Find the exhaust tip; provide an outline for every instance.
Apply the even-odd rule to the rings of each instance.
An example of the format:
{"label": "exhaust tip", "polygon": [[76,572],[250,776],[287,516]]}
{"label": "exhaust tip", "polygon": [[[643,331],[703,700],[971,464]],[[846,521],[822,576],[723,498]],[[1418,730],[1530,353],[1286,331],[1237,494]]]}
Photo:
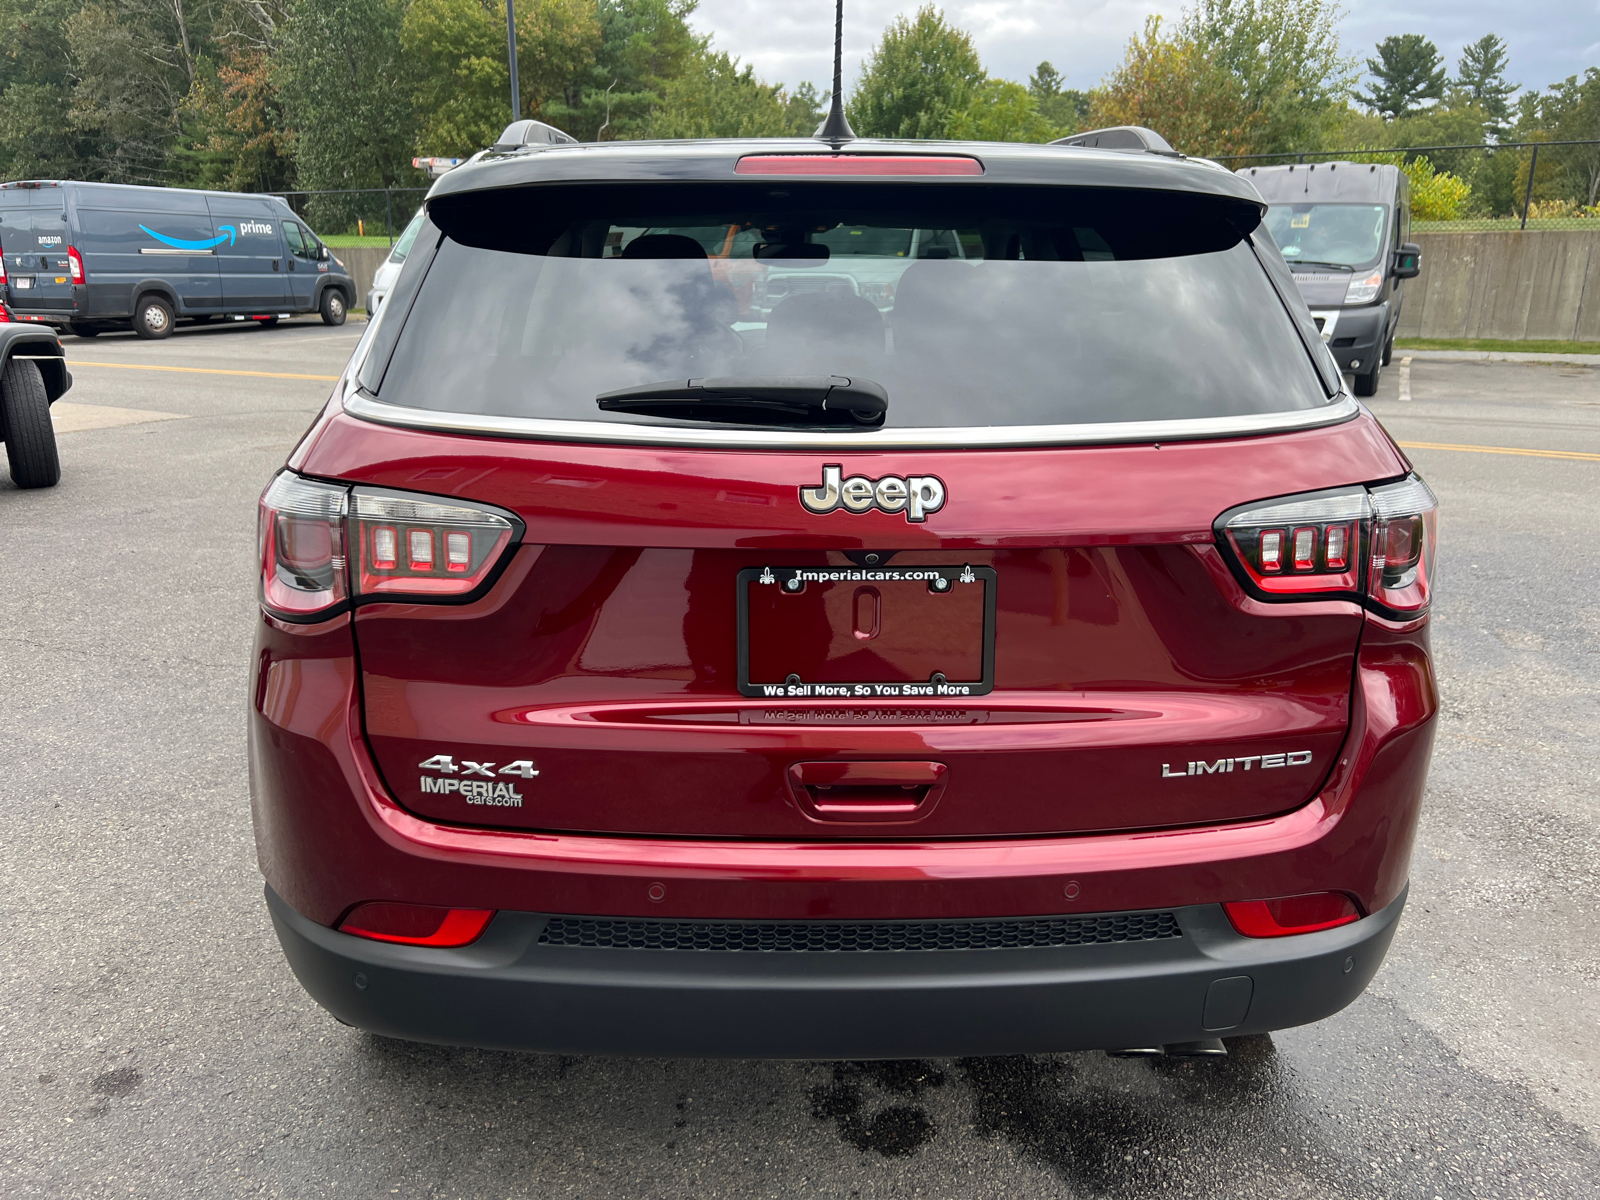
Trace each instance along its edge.
{"label": "exhaust tip", "polygon": [[1130,1047],[1107,1049],[1104,1053],[1110,1058],[1151,1058],[1164,1057],[1191,1058],[1227,1058],[1228,1051],[1220,1038],[1211,1038],[1156,1046]]}
{"label": "exhaust tip", "polygon": [[1165,1054],[1174,1057],[1203,1058],[1227,1058],[1228,1051],[1220,1038],[1211,1038],[1187,1042],[1168,1044],[1164,1047]]}

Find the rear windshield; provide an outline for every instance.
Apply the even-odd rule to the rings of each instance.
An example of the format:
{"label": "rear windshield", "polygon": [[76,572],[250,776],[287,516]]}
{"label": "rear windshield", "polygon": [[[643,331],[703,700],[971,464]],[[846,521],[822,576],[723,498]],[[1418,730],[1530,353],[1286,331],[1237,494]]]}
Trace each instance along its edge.
{"label": "rear windshield", "polygon": [[1356,268],[1378,260],[1383,243],[1386,208],[1381,205],[1339,203],[1335,204],[1274,204],[1270,208],[1264,222],[1290,266],[1299,264]]}
{"label": "rear windshield", "polygon": [[872,380],[888,394],[887,428],[1032,425],[1196,418],[1303,410],[1330,402],[1303,341],[1249,241],[1259,210],[1245,202],[1177,193],[969,186],[948,188],[770,184],[522,189],[439,198],[429,209],[440,241],[387,363],[368,361],[361,382],[388,403],[449,412],[683,426],[685,422],[598,410],[595,397],[615,389],[696,378],[831,375]]}

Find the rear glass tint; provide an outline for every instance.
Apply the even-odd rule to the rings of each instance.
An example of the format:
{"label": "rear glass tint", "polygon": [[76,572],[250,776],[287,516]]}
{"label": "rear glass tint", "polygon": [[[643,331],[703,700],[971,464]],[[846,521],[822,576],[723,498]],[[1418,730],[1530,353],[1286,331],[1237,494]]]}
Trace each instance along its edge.
{"label": "rear glass tint", "polygon": [[1035,425],[1199,418],[1310,409],[1329,403],[1305,343],[1247,239],[1260,218],[1252,203],[1195,194],[994,186],[744,184],[522,189],[443,196],[429,210],[444,235],[387,362],[368,361],[361,382],[387,403],[450,412],[546,419],[686,424],[597,409],[596,396],[625,387],[703,377],[831,374],[873,380],[889,394],[887,428]]}

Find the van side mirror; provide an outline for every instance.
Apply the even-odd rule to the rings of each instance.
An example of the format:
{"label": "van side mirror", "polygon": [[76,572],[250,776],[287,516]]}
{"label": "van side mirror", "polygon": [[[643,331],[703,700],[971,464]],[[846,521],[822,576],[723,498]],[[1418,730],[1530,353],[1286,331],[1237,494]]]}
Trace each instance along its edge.
{"label": "van side mirror", "polygon": [[1395,279],[1407,279],[1416,277],[1420,272],[1422,248],[1414,243],[1404,243],[1394,253],[1391,274]]}
{"label": "van side mirror", "polygon": [[328,261],[330,257],[330,252],[326,246],[319,244],[317,254],[317,259],[324,262]]}

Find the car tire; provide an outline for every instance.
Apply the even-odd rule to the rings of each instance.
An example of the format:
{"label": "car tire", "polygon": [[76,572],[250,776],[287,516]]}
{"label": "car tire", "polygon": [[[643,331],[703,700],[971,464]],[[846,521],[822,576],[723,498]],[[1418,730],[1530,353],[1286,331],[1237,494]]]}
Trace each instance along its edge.
{"label": "car tire", "polygon": [[68,324],[68,330],[75,336],[86,338],[91,338],[99,335],[103,331],[101,327],[75,322]]}
{"label": "car tire", "polygon": [[1381,369],[1381,356],[1379,361],[1374,361],[1369,373],[1353,375],[1354,393],[1357,397],[1368,398],[1377,394]]}
{"label": "car tire", "polygon": [[1394,348],[1394,341],[1392,336],[1385,344],[1381,358],[1381,366],[1390,366]]}
{"label": "car tire", "polygon": [[162,339],[171,335],[174,324],[174,314],[171,305],[162,296],[151,294],[141,298],[137,305],[132,324],[135,332],[139,337],[147,340]]}
{"label": "car tire", "polygon": [[340,289],[330,286],[323,293],[320,304],[320,315],[324,324],[330,326],[342,326],[347,318],[348,308],[344,295]]}
{"label": "car tire", "polygon": [[46,388],[39,367],[30,360],[12,358],[0,376],[0,432],[4,437],[11,478],[17,487],[26,489],[49,487],[59,482],[61,470]]}
{"label": "car tire", "polygon": [[276,326],[279,322],[279,317],[275,316],[264,317],[259,318],[257,322],[262,328],[270,328]]}

